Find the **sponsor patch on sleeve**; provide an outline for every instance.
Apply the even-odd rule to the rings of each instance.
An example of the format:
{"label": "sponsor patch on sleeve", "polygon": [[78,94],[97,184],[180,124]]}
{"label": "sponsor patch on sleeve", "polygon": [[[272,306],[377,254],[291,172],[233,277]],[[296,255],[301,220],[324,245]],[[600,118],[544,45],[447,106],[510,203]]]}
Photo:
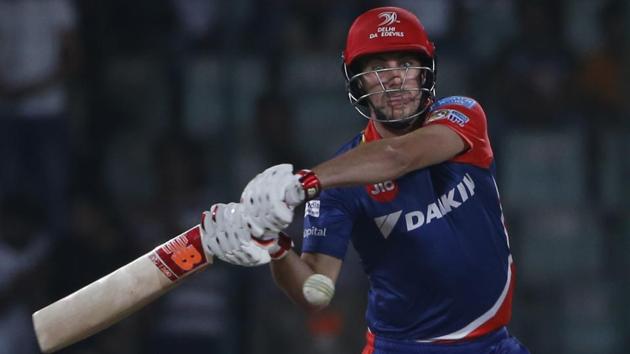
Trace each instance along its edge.
{"label": "sponsor patch on sleeve", "polygon": [[318,200],[311,200],[306,203],[305,208],[305,217],[311,215],[309,216],[315,217],[319,217],[320,213],[320,201]]}
{"label": "sponsor patch on sleeve", "polygon": [[426,121],[426,123],[432,122],[434,121],[443,119],[447,117],[449,111],[447,110],[436,110],[438,111],[433,111],[429,116]]}
{"label": "sponsor patch on sleeve", "polygon": [[468,97],[460,96],[449,96],[451,97],[446,97],[438,100],[434,105],[434,109],[437,108],[448,105],[460,105],[465,107],[469,109],[473,108],[477,103],[474,99]]}
{"label": "sponsor patch on sleeve", "polygon": [[450,110],[439,110],[432,112],[430,116],[427,118],[426,123],[428,123],[439,120],[446,119],[462,127],[463,127],[469,122],[469,118],[464,114],[458,111],[448,109]]}
{"label": "sponsor patch on sleeve", "polygon": [[447,118],[450,121],[462,127],[468,123],[469,121],[469,117],[464,114],[458,111],[453,110],[449,110],[449,114]]}

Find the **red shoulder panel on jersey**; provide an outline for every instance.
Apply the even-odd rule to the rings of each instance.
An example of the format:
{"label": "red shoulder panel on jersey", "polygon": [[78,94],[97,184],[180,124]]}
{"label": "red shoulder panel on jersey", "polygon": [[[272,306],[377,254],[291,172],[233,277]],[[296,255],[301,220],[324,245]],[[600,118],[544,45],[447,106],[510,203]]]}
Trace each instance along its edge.
{"label": "red shoulder panel on jersey", "polygon": [[486,116],[481,106],[475,100],[465,97],[454,96],[442,99],[436,102],[433,106],[424,126],[435,124],[439,124],[447,126],[453,130],[466,142],[469,147],[466,151],[450,160],[454,162],[468,163],[483,168],[488,168],[491,164],[493,160],[493,154],[488,136]]}

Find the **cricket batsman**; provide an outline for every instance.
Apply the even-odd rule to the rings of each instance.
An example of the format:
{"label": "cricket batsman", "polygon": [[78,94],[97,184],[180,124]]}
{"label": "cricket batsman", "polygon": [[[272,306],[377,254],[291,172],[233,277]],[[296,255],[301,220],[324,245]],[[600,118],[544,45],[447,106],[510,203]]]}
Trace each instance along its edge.
{"label": "cricket batsman", "polygon": [[[342,66],[350,102],[360,115],[368,119],[365,129],[340,148],[335,157],[308,170],[295,171],[287,164],[271,167],[251,180],[242,194],[241,220],[257,242],[270,252],[272,277],[292,300],[308,309],[319,309],[329,302],[349,244],[357,250],[370,284],[368,296],[366,343],[363,353],[529,353],[527,349],[508,332],[515,281],[515,270],[495,177],[495,160],[488,135],[486,117],[480,103],[469,97],[455,96],[437,99],[435,48],[417,17],[405,9],[394,7],[379,7],[361,14],[349,28]],[[293,251],[290,237],[280,232],[291,223],[295,206],[305,201],[304,239],[301,255]]]}

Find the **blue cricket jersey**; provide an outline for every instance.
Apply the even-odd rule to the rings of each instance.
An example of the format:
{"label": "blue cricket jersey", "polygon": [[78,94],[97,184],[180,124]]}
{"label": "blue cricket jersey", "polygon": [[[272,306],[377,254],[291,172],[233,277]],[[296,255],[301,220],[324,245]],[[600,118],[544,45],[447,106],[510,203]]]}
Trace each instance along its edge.
{"label": "blue cricket jersey", "polygon": [[[449,161],[411,172],[397,179],[367,186],[327,189],[318,198],[307,203],[305,212],[303,252],[320,253],[343,259],[350,240],[357,251],[370,283],[366,316],[370,333],[387,338],[424,341],[447,341],[479,337],[505,326],[511,318],[511,302],[514,278],[507,231],[504,226],[502,211],[494,176],[494,160],[488,136],[485,114],[478,102],[466,97],[454,96],[441,99],[433,104],[424,125],[443,124],[454,130],[471,148]],[[339,150],[340,154],[357,146],[380,138],[371,120],[366,129]]]}

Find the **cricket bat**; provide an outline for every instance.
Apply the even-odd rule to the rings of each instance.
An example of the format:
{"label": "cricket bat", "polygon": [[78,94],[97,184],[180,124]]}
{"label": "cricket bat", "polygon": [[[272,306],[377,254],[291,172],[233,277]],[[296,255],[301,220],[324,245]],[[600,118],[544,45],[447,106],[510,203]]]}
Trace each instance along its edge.
{"label": "cricket bat", "polygon": [[32,315],[34,328],[38,343],[43,353],[52,353],[97,333],[136,311],[176,286],[181,279],[204,268],[212,263],[212,257],[203,251],[200,226],[198,225],[155,248],[150,252],[142,256],[96,281],[57,301],[37,311]]}

